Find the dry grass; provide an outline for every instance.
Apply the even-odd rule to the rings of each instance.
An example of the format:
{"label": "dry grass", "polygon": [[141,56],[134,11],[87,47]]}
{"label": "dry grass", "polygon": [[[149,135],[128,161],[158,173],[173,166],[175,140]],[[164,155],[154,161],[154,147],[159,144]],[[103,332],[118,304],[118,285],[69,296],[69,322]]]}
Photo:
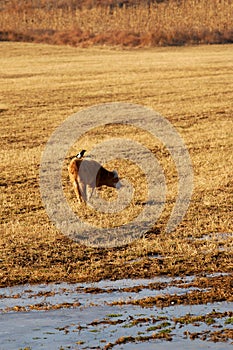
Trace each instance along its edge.
{"label": "dry grass", "polygon": [[[233,164],[232,147],[232,101],[233,97],[232,46],[205,46],[189,48],[164,48],[148,50],[128,51],[101,49],[79,49],[48,45],[1,43],[0,56],[1,75],[0,82],[2,101],[0,106],[1,114],[1,195],[0,282],[2,286],[20,283],[64,280],[70,281],[98,280],[103,278],[148,277],[158,274],[183,274],[222,271],[232,272],[232,236],[222,237],[218,232],[232,232],[232,168]],[[162,215],[151,234],[125,247],[112,249],[100,249],[81,246],[65,237],[51,224],[44,209],[39,190],[39,170],[41,154],[52,131],[71,114],[91,105],[114,101],[125,101],[149,106],[168,118],[182,136],[189,150],[193,164],[195,179],[195,187],[191,204],[183,222],[170,236],[163,231],[176,195],[176,181],[174,165],[167,151],[159,143],[146,145],[162,163],[168,183],[168,202]],[[73,190],[64,171],[63,183],[68,199],[73,207],[77,208]],[[102,135],[100,129],[98,138],[93,130],[93,141],[84,137],[75,147],[90,150],[94,142]],[[115,162],[123,174],[132,175],[131,167]],[[158,253],[164,258],[155,259],[151,256]],[[136,136],[144,143],[145,139],[143,134]],[[210,238],[198,239],[208,233]],[[109,135],[115,132],[113,128],[108,130]],[[134,132],[129,132],[129,136],[134,137]]]}
{"label": "dry grass", "polygon": [[172,0],[159,3],[153,3],[148,7],[143,2],[136,5],[122,8],[105,6],[100,6],[76,8],[68,1],[66,6],[53,1],[41,2],[40,6],[35,7],[35,2],[30,2],[18,4],[10,0],[0,13],[1,17],[1,29],[0,36],[2,40],[17,41],[29,41],[44,42],[56,44],[67,44],[77,46],[101,45],[142,46],[153,46],[176,45],[207,43],[223,43],[232,42],[233,36],[233,3],[228,0],[216,0],[212,1],[204,0]]}

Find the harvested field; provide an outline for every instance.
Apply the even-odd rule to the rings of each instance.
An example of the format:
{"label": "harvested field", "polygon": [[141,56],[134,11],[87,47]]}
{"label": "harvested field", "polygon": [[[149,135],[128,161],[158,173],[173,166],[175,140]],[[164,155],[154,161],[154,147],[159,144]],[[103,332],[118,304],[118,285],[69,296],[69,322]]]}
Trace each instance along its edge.
{"label": "harvested field", "polygon": [[[80,283],[99,281],[104,279],[115,280],[137,278],[152,278],[159,275],[174,276],[197,275],[198,282],[191,281],[190,287],[207,289],[205,293],[193,291],[180,297],[169,296],[159,299],[155,296],[141,298],[140,305],[132,303],[134,307],[167,307],[174,302],[181,304],[202,304],[218,302],[227,302],[227,308],[224,312],[230,311],[232,299],[232,197],[233,185],[232,178],[233,82],[232,45],[173,48],[160,48],[122,51],[104,48],[91,48],[87,49],[24,43],[11,43],[1,42],[0,46],[1,132],[0,146],[1,164],[1,196],[0,283],[2,288],[23,284],[58,282]],[[128,245],[109,249],[80,245],[62,234],[49,220],[40,196],[39,173],[42,152],[51,134],[69,115],[96,104],[119,101],[129,102],[150,107],[168,119],[180,134],[186,145],[191,158],[194,174],[194,191],[188,210],[182,223],[169,235],[164,229],[177,195],[177,176],[175,166],[168,151],[159,143],[146,143],[143,133],[135,136],[134,130],[127,129],[128,137],[143,142],[157,158],[164,170],[168,188],[165,208],[152,230],[146,235]],[[68,157],[83,148],[90,152],[95,143],[106,138],[106,131],[99,129],[84,135],[70,150]],[[193,330],[185,336],[208,340],[221,339],[232,339],[231,315],[225,314],[224,322],[230,322],[220,334],[211,329],[209,333]],[[68,159],[63,163],[62,182],[66,197],[74,211],[86,210],[78,205],[66,171]],[[131,165],[113,161],[121,176],[132,176]],[[103,188],[101,196],[108,198],[117,194],[113,191]],[[130,210],[139,210],[138,202],[145,200],[138,195]],[[107,129],[107,137],[115,136],[114,124]],[[138,176],[133,179],[136,189],[143,177],[140,171]],[[222,277],[206,279],[207,274],[222,273]],[[71,305],[59,302],[61,310]],[[209,308],[206,314],[219,318]],[[177,320],[173,316],[172,322],[184,322],[184,318]],[[110,225],[109,218],[104,218],[105,224]],[[202,311],[200,322],[206,321]],[[115,305],[128,308],[130,304]],[[121,137],[124,130],[117,129]],[[97,220],[95,215],[88,220]],[[148,327],[152,326],[149,319]]]}
{"label": "harvested field", "polygon": [[[43,45],[1,43],[1,93],[2,97],[1,112],[2,127],[1,136],[1,177],[2,199],[1,229],[3,233],[1,239],[1,286],[18,283],[62,280],[75,281],[138,276],[146,277],[160,273],[164,274],[199,273],[205,271],[231,271],[232,267],[232,223],[230,214],[232,210],[232,62],[232,46],[143,50],[139,51],[85,50]],[[154,144],[154,150],[165,171],[169,188],[166,208],[151,235],[125,248],[102,250],[81,247],[60,234],[49,221],[41,200],[38,183],[41,154],[50,135],[60,123],[73,113],[90,105],[114,101],[124,101],[150,106],[168,119],[179,132],[187,146],[192,160],[194,173],[194,191],[189,209],[181,225],[169,236],[163,230],[176,196],[176,178],[174,165],[165,149]],[[66,167],[64,163],[64,187],[72,206],[76,206],[76,201],[68,179]],[[92,138],[84,139],[71,150],[71,155],[78,147],[90,150],[97,138],[95,133]],[[165,257],[159,261],[150,258],[154,253]],[[130,263],[138,258],[143,260]],[[220,233],[230,233],[224,237]],[[114,131],[110,128],[109,135]]]}

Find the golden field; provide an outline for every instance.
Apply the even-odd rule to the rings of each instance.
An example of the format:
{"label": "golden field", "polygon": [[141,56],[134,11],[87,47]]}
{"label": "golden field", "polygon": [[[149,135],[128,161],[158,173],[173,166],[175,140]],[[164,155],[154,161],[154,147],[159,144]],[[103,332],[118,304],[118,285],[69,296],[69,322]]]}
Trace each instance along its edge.
{"label": "golden field", "polygon": [[[1,201],[0,282],[1,286],[30,282],[69,281],[80,281],[134,277],[148,277],[160,274],[175,275],[208,272],[232,272],[232,199],[233,183],[232,178],[233,156],[232,148],[233,142],[233,68],[232,59],[233,49],[231,45],[129,50],[94,48],[88,49],[25,43],[12,43],[0,42],[1,134],[0,148],[1,160]],[[119,101],[139,104],[152,108],[168,119],[180,134],[189,150],[194,172],[194,189],[190,206],[182,223],[170,234],[165,233],[164,229],[177,193],[175,168],[169,153],[160,144],[146,144],[163,166],[168,186],[168,200],[162,214],[151,233],[126,246],[108,249],[81,246],[61,234],[49,220],[40,196],[39,177],[41,155],[52,132],[70,115],[94,104]],[[106,136],[100,130],[80,139],[70,153],[85,147],[90,152],[94,142]],[[64,161],[63,178],[64,190],[71,206],[76,210],[86,210],[78,207],[67,173],[67,163]],[[115,161],[114,165],[122,177],[133,175],[130,166]],[[103,196],[116,196],[114,192],[103,189]],[[141,173],[134,179],[136,188],[143,177]],[[144,200],[139,196],[129,210],[133,211],[137,201]],[[109,136],[114,136],[114,126],[107,131]],[[128,137],[135,138],[135,132],[128,130]],[[145,144],[144,134],[136,137]],[[153,258],[157,253],[161,258]]]}

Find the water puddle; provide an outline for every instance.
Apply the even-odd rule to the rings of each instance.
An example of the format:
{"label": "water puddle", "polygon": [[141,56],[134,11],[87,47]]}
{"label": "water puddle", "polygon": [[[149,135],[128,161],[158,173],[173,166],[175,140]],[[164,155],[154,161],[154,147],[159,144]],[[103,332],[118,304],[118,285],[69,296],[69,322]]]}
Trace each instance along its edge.
{"label": "water puddle", "polygon": [[[88,284],[84,283],[70,284],[66,283],[33,285],[18,286],[10,288],[4,288],[0,289],[0,312],[21,311],[28,311],[32,309],[42,308],[46,309],[61,305],[80,306],[86,307],[96,305],[104,305],[122,300],[126,301],[135,300],[142,298],[161,294],[161,288],[163,294],[182,294],[187,292],[185,285],[192,281],[194,277],[187,277],[184,279],[179,278],[175,280],[171,278],[138,279],[134,280],[102,281]],[[196,290],[199,288],[189,287],[189,290]],[[183,282],[184,288],[180,287]]]}
{"label": "water puddle", "polygon": [[[183,278],[169,278],[157,277],[153,279],[122,280],[116,281],[102,281],[95,283],[26,285],[0,289],[0,350],[14,350],[28,348],[33,350],[42,349],[134,349],[154,349],[156,343],[156,349],[175,349],[179,348],[192,349],[222,349],[226,350],[232,348],[233,318],[232,303],[224,301],[194,305],[176,305],[172,303],[164,307],[160,307],[156,304],[147,304],[143,306],[136,303],[142,300],[148,300],[148,298],[162,298],[170,295],[180,297],[194,293],[207,293],[209,288],[202,288],[198,285],[196,275]],[[218,278],[228,274],[215,274],[207,276],[210,279]]]}
{"label": "water puddle", "polygon": [[194,241],[192,240],[199,241],[204,241],[221,243],[222,242],[229,241],[229,245],[230,243],[232,246],[233,232],[225,232],[223,233],[218,233],[206,234],[198,238],[189,238],[189,240]]}

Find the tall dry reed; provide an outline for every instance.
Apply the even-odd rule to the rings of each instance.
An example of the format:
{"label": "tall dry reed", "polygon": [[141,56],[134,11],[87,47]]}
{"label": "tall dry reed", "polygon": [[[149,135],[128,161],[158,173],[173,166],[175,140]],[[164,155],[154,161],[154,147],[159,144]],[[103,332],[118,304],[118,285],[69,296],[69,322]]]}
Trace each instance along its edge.
{"label": "tall dry reed", "polygon": [[233,41],[233,2],[229,0],[172,0],[160,3],[153,3],[148,6],[142,3],[135,6],[121,7],[98,6],[89,8],[76,8],[72,6],[55,6],[50,1],[44,2],[39,1],[40,6],[35,7],[35,1],[31,0],[31,7],[27,1],[27,6],[17,5],[5,7],[0,13],[1,19],[1,33],[7,33],[8,39],[10,33],[17,38],[17,34],[21,34],[21,38],[30,38],[37,41],[48,41],[52,43],[67,43],[75,45],[80,43],[95,44],[100,44],[104,43],[130,45],[134,46],[141,45],[181,45],[187,43],[217,43]]}

